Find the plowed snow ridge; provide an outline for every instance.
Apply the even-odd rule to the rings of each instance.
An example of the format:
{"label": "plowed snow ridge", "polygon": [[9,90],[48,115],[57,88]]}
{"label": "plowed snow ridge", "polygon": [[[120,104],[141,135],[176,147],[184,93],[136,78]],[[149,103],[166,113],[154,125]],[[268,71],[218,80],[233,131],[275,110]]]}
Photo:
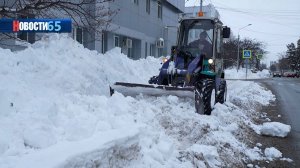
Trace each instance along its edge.
{"label": "plowed snow ridge", "polygon": [[178,98],[173,96],[157,97],[140,96],[136,98],[126,97],[117,93],[110,98],[108,94],[108,85],[117,81],[146,83],[150,77],[157,74],[160,67],[160,59],[150,57],[136,61],[128,59],[118,48],[112,50],[103,55],[86,49],[68,37],[60,36],[50,36],[50,37],[34,44],[24,51],[12,52],[8,50],[0,49],[0,144],[0,168],[9,168],[28,167],[32,168],[75,167],[91,167],[95,166],[106,167],[191,167],[195,165],[202,167],[206,166],[215,167],[237,165],[243,165],[242,159],[261,158],[260,151],[249,148],[238,138],[244,130],[240,126],[250,125],[250,116],[255,113],[253,105],[268,105],[270,101],[274,100],[274,95],[254,82],[233,81],[228,83],[228,96],[226,105],[216,104],[211,116],[196,115],[192,100]]}

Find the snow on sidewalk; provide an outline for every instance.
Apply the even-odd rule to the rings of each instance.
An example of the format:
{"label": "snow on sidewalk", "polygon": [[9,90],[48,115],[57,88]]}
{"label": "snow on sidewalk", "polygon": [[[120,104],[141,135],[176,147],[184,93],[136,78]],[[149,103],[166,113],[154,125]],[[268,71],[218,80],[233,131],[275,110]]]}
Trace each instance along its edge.
{"label": "snow on sidewalk", "polygon": [[[224,104],[216,104],[211,116],[199,115],[195,113],[193,101],[189,99],[183,99],[173,96],[149,97],[141,95],[135,98],[127,97],[117,93],[110,97],[108,85],[117,81],[146,83],[151,76],[157,75],[161,60],[156,58],[149,57],[136,61],[128,59],[118,48],[112,50],[103,55],[86,49],[70,38],[61,36],[52,36],[33,45],[24,51],[14,52],[0,48],[0,119],[0,168],[19,168],[19,165],[24,165],[30,168],[40,168],[44,162],[44,167],[91,167],[99,165],[109,167],[115,166],[124,167],[188,167],[208,165],[212,167],[243,165],[243,160],[249,160],[249,156],[258,154],[239,139],[243,132],[243,127],[252,121],[248,114],[255,112],[255,105],[267,105],[274,100],[274,95],[254,82],[244,81],[228,81],[228,101]],[[260,154],[256,159],[263,158]]]}
{"label": "snow on sidewalk", "polygon": [[[240,68],[237,72],[237,69],[235,68],[225,69],[225,78],[228,79],[246,79],[246,68]],[[252,73],[250,69],[248,69],[247,75],[247,79],[257,79],[268,78],[270,77],[270,73],[269,70],[265,69],[261,71],[257,71],[256,73]]]}

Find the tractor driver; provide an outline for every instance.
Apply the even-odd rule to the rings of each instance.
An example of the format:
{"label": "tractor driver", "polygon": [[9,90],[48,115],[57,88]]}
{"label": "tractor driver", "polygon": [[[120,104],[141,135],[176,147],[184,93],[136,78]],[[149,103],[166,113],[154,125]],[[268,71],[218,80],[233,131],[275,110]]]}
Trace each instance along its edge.
{"label": "tractor driver", "polygon": [[201,52],[201,54],[204,54],[209,57],[212,57],[212,45],[207,39],[208,35],[206,31],[202,31],[204,32],[201,32],[199,36],[201,37],[199,39],[194,41],[189,44],[190,47],[195,48],[199,48]]}

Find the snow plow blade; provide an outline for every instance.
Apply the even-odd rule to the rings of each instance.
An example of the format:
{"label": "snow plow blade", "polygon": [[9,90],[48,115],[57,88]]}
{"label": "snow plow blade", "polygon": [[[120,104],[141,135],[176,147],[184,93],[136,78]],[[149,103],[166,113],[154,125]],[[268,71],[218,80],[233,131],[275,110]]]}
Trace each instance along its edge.
{"label": "snow plow blade", "polygon": [[116,82],[114,85],[110,86],[110,95],[114,94],[114,92],[118,92],[124,95],[125,96],[136,96],[140,94],[144,95],[153,96],[166,96],[171,95],[184,98],[187,97],[194,99],[195,98],[194,89],[193,87],[187,87],[183,88],[177,87],[168,86],[160,85],[154,85],[138,84],[130,83]]}

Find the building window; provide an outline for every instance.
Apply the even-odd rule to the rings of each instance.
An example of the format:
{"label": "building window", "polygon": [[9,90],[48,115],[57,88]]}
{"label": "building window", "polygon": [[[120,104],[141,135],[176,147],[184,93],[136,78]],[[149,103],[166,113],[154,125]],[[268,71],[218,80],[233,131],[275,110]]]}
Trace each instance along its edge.
{"label": "building window", "polygon": [[73,38],[73,39],[77,41],[81,44],[83,44],[83,28],[79,28],[77,27],[73,29],[73,34],[72,32]]}
{"label": "building window", "polygon": [[22,41],[25,41],[32,44],[35,42],[35,33],[31,32],[30,33],[28,32],[18,32],[17,34],[17,38]]}
{"label": "building window", "polygon": [[156,57],[156,53],[155,44],[150,44],[150,56],[152,56]]}
{"label": "building window", "polygon": [[17,34],[17,38],[24,41],[28,41],[29,40],[28,33],[29,32],[18,32]]}
{"label": "building window", "polygon": [[105,37],[103,32],[101,35],[101,46],[102,44],[101,48],[102,46],[101,51],[103,55],[105,52],[105,43],[104,45],[105,41]]}
{"label": "building window", "polygon": [[77,28],[76,31],[76,40],[81,44],[83,44],[83,29],[81,28]]}
{"label": "building window", "polygon": [[162,4],[161,0],[159,0],[157,1],[158,5],[158,18],[162,19]]}
{"label": "building window", "polygon": [[145,59],[148,55],[148,44],[149,43],[145,42]]}
{"label": "building window", "polygon": [[149,15],[150,13],[150,7],[151,3],[150,5],[150,0],[146,0],[146,11]]}
{"label": "building window", "polygon": [[107,33],[103,31],[101,37],[102,35],[101,39],[102,38],[101,42],[102,40],[102,45],[101,43],[102,47],[102,50],[101,50],[103,54],[107,51]]}
{"label": "building window", "polygon": [[[17,38],[21,40],[26,41],[30,43],[34,43],[35,41],[35,33],[31,32],[18,32],[17,34]],[[17,18],[22,19],[30,19],[34,18],[34,15],[33,14],[30,14],[26,15],[17,15]]]}
{"label": "building window", "polygon": [[134,0],[134,4],[138,5],[139,4],[139,0]]}
{"label": "building window", "polygon": [[114,36],[114,46],[116,47],[120,47],[119,42],[119,36]]}
{"label": "building window", "polygon": [[133,54],[132,49],[133,48],[128,48],[128,52],[127,56],[130,58],[133,58],[132,52]]}

